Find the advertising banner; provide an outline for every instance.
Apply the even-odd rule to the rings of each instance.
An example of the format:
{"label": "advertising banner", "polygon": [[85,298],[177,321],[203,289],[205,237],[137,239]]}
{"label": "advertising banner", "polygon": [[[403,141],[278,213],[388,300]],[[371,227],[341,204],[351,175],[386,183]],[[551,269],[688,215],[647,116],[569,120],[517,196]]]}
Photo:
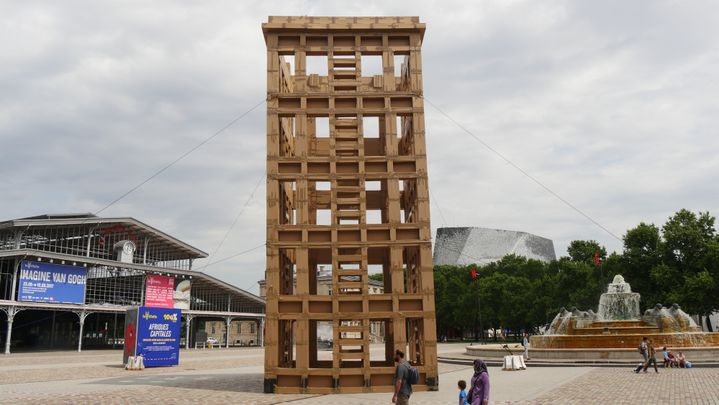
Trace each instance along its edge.
{"label": "advertising banner", "polygon": [[174,277],[169,276],[153,275],[148,274],[146,277],[145,300],[145,307],[164,308],[174,308],[174,285],[175,281]]}
{"label": "advertising banner", "polygon": [[183,309],[190,310],[191,288],[191,281],[187,279],[177,281],[174,293],[174,308]]}
{"label": "advertising banner", "polygon": [[82,267],[30,261],[21,261],[18,294],[18,301],[65,303],[84,304],[87,270]]}
{"label": "advertising banner", "polygon": [[152,367],[173,366],[179,364],[179,357],[181,322],[181,310],[172,308],[161,308],[139,307],[136,334],[136,343],[135,356],[143,355],[145,367]]}
{"label": "advertising banner", "polygon": [[187,279],[177,279],[171,276],[153,275],[146,275],[145,298],[145,306],[157,308],[169,308],[190,309],[190,301],[191,281]]}

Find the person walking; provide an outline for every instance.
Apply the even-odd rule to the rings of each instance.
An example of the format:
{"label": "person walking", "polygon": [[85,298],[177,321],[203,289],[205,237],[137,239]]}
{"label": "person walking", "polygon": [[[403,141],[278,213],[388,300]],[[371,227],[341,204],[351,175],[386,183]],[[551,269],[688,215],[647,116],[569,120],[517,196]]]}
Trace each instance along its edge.
{"label": "person walking", "polygon": [[466,381],[462,380],[458,380],[458,389],[460,390],[458,400],[458,405],[468,405],[466,387]]}
{"label": "person walking", "polygon": [[528,352],[529,346],[528,334],[524,332],[523,337],[522,345],[524,348],[524,352],[523,357],[524,355],[524,360],[529,360],[529,356]]}
{"label": "person walking", "polygon": [[637,373],[647,364],[648,364],[649,359],[648,358],[648,339],[647,337],[643,337],[641,344],[640,342],[639,351],[641,355],[642,353],[643,358],[643,362],[634,370],[636,374]]}
{"label": "person walking", "polygon": [[653,365],[654,368],[656,373],[658,373],[657,362],[656,363],[655,352],[656,354],[655,349],[651,340],[649,340],[648,343],[648,356],[649,358],[647,362],[644,366],[643,371],[644,372],[646,373],[649,366]]}
{"label": "person walking", "polygon": [[395,375],[395,388],[394,395],[391,402],[400,405],[409,405],[409,399],[412,393],[412,387],[408,380],[409,376],[411,372],[409,364],[405,360],[405,354],[400,350],[396,350],[395,355],[395,363],[397,363]]}
{"label": "person walking", "polygon": [[468,401],[469,405],[487,405],[489,402],[489,398],[490,386],[487,366],[481,359],[474,359],[474,374],[471,380],[471,385],[468,397]]}

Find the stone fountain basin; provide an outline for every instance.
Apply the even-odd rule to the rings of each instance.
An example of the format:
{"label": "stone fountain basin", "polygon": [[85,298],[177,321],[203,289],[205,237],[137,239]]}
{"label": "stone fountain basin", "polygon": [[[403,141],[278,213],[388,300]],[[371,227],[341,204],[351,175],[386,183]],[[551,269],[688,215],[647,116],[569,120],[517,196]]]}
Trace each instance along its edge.
{"label": "stone fountain basin", "polygon": [[674,349],[683,348],[719,347],[719,333],[695,332],[677,332],[673,333],[634,333],[630,334],[616,333],[610,333],[590,335],[539,335],[530,337],[530,347],[537,349],[631,349],[636,351],[643,337],[648,337],[653,343],[658,352],[663,345]]}
{"label": "stone fountain basin", "polygon": [[[565,349],[540,349],[534,348],[530,345],[529,355],[531,360],[555,360],[581,363],[583,361],[614,361],[639,362],[642,358],[636,348],[587,348]],[[690,362],[715,362],[719,357],[719,344],[715,347],[702,347],[686,348],[667,347],[674,352],[681,350]],[[483,359],[500,359],[508,353],[497,344],[466,346],[466,355]],[[521,354],[524,350],[520,347],[509,346],[514,354]],[[657,361],[661,364],[661,351],[658,347],[656,357]],[[531,361],[527,364],[531,366]]]}
{"label": "stone fountain basin", "polygon": [[623,327],[642,326],[646,326],[646,322],[642,320],[638,319],[636,320],[596,320],[591,323],[594,325],[600,325],[604,327]]}
{"label": "stone fountain basin", "polygon": [[574,336],[589,335],[615,334],[628,335],[635,335],[656,334],[660,332],[660,328],[653,326],[624,326],[618,327],[587,327],[573,330]]}

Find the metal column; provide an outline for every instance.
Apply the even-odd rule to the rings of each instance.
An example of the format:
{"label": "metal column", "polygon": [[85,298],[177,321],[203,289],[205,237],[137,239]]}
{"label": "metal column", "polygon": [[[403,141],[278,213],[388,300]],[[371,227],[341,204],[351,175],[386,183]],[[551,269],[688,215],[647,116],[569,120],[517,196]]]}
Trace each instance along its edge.
{"label": "metal column", "polygon": [[191,322],[194,316],[187,314],[189,315],[185,315],[186,319],[186,343],[185,348],[188,349],[190,348],[190,342]]}
{"label": "metal column", "polygon": [[75,312],[76,315],[78,315],[80,324],[79,326],[78,347],[78,352],[81,352],[82,348],[83,331],[85,319],[90,315],[90,313],[83,310],[84,311]]}
{"label": "metal column", "polygon": [[230,344],[230,329],[232,317],[227,317],[226,320],[226,348],[229,348]]}
{"label": "metal column", "polygon": [[11,306],[3,311],[6,312],[7,318],[7,329],[6,336],[5,347],[4,354],[10,354],[11,344],[12,327],[14,319],[14,316],[22,309],[18,309],[15,307]]}
{"label": "metal column", "polygon": [[12,280],[11,294],[10,297],[11,301],[15,301],[16,299],[17,281],[20,263],[16,258],[15,263],[14,270]]}

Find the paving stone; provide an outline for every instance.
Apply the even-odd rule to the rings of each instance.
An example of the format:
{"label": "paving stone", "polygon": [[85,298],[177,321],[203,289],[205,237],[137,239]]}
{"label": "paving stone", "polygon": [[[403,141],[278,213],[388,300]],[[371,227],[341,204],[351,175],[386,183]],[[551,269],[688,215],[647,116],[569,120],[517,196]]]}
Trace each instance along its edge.
{"label": "paving stone", "polygon": [[596,368],[580,377],[530,401],[519,403],[536,404],[579,404],[600,403],[625,404],[719,404],[719,370],[714,368],[672,369],[661,368],[658,373],[653,372],[635,374],[630,368]]}
{"label": "paving stone", "polygon": [[[262,394],[262,371],[263,353],[261,349],[244,348],[207,351],[183,351],[179,367],[147,369],[139,372],[126,371],[117,365],[119,352],[71,353],[55,353],[0,356],[0,404],[263,404],[289,403],[293,405],[328,404],[358,405],[363,404],[390,404],[391,394],[298,395]],[[589,404],[594,403],[633,404],[719,404],[719,369],[660,369],[660,373],[635,374],[628,368],[531,368],[525,371],[505,372],[490,366],[493,404]],[[410,399],[412,405],[454,404],[457,393],[456,380],[463,379],[469,381],[472,373],[471,366],[439,363],[440,390],[435,392],[418,392]],[[440,351],[460,350],[449,346],[439,347]],[[86,367],[79,366],[77,362],[86,363]]]}

